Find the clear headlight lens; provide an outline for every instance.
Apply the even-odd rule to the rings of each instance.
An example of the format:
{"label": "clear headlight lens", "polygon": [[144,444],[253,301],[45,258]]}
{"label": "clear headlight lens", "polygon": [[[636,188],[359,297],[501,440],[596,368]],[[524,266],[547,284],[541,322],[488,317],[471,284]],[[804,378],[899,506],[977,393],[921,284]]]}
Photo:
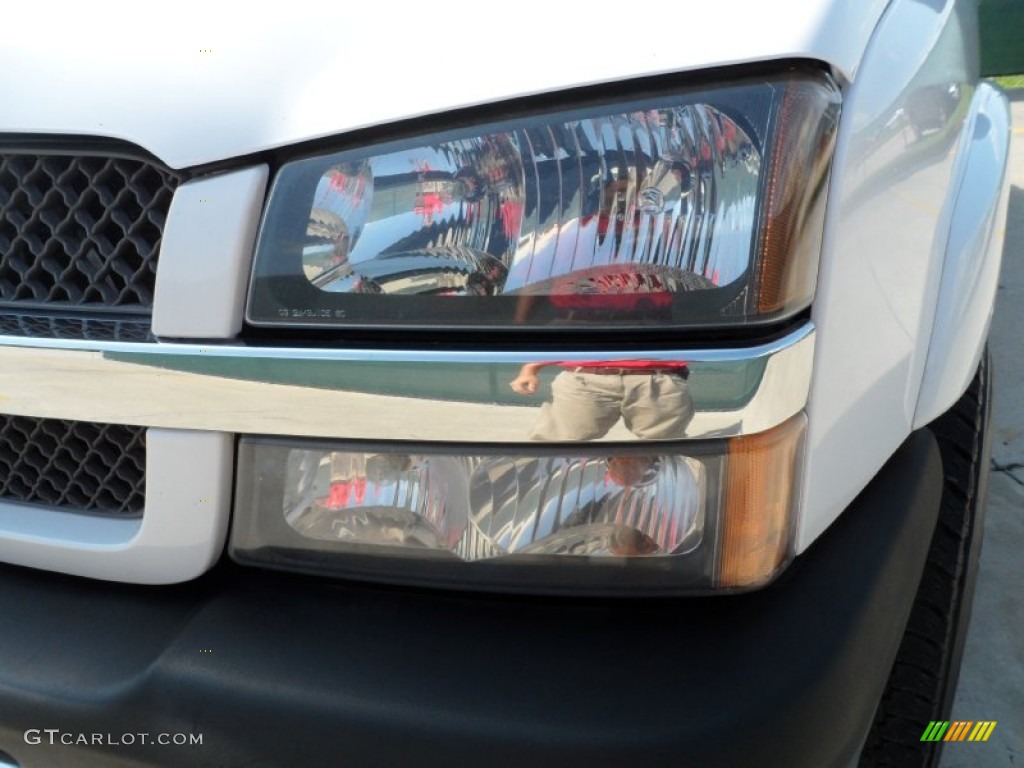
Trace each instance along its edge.
{"label": "clear headlight lens", "polygon": [[331,444],[245,438],[240,447],[237,507],[231,541],[232,554],[241,561],[302,570],[453,586],[555,591],[573,589],[678,591],[754,586],[769,580],[788,559],[794,504],[795,473],[805,426],[802,413],[775,429],[750,437],[690,442],[676,452],[623,448],[614,453],[529,446],[514,454],[389,448],[369,450]]}
{"label": "clear headlight lens", "polygon": [[733,325],[774,320],[807,306],[813,292],[822,203],[838,106],[837,92],[823,76],[789,75],[778,79],[538,115],[301,160],[284,166],[275,179],[257,250],[247,319],[257,325],[450,327],[644,326]]}

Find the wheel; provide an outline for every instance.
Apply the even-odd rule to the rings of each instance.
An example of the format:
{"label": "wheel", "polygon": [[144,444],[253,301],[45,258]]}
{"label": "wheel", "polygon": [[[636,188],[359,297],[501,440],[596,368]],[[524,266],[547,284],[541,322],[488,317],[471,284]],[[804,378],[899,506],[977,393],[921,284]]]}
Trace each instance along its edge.
{"label": "wheel", "polygon": [[958,680],[980,554],[990,452],[991,362],[986,348],[975,377],[965,393],[952,408],[929,425],[939,444],[943,467],[944,483],[939,516],[909,621],[861,756],[860,766],[935,766],[938,762],[943,742],[924,742],[920,739],[931,720],[948,720]]}

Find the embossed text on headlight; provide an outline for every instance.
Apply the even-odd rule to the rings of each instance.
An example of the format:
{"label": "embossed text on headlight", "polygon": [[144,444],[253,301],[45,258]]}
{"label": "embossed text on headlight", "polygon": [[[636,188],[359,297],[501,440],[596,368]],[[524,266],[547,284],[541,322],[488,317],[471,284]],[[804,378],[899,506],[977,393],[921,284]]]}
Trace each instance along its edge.
{"label": "embossed text on headlight", "polygon": [[806,307],[813,293],[822,204],[839,101],[826,78],[791,75],[776,79],[531,116],[304,159],[283,166],[274,184],[259,240],[248,310],[248,321],[258,325],[445,327],[588,327],[737,325],[775,320]]}

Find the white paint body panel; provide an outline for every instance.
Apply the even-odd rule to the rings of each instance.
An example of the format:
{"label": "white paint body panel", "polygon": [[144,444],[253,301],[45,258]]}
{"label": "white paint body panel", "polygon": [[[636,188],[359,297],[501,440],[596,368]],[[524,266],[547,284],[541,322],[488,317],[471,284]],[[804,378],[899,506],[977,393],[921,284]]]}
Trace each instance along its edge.
{"label": "white paint body panel", "polygon": [[991,86],[983,83],[975,97],[970,123],[966,132],[968,143],[964,172],[960,181],[953,221],[948,240],[939,298],[924,377],[914,423],[915,428],[926,425],[951,407],[968,386],[977,368],[988,333],[999,277],[1009,187],[1007,173],[1009,150],[1010,116],[1006,99]]}
{"label": "white paint body panel", "polygon": [[[99,3],[61,3],[57,25],[50,4],[16,4],[4,11],[7,29],[46,29],[45,45],[34,34],[11,35],[0,49],[0,71],[18,75],[0,78],[0,133],[83,134],[117,138],[137,144],[176,168],[217,161],[314,138],[457,108],[580,86],[771,59],[806,58],[828,62],[841,78],[852,78],[886,0],[805,0],[692,3],[652,10],[648,22],[622,38],[619,21],[608,10],[529,0],[507,13],[482,14],[479,2],[454,0],[437,9],[372,3],[292,3],[284,14],[240,11],[240,6],[187,0],[155,20],[148,6],[107,0]],[[96,35],[103,35],[110,44],[97,44]]]}
{"label": "white paint body panel", "polygon": [[123,520],[88,516],[35,506],[0,502],[0,561],[90,578],[131,583],[166,584],[193,580],[211,567],[222,554],[229,518],[234,455],[233,436],[223,433],[157,429],[147,430],[146,504],[143,518]]}
{"label": "white paint body panel", "polygon": [[241,329],[254,245],[269,174],[266,164],[189,182],[175,190],[161,246],[160,263],[154,295],[152,327],[154,335],[169,338],[234,338]]}
{"label": "white paint body panel", "polygon": [[860,492],[913,429],[939,291],[948,233],[953,224],[959,167],[966,157],[963,133],[976,78],[977,42],[973,6],[898,0],[888,10],[866,52],[865,59],[845,97],[830,194],[818,288],[811,314],[819,330],[810,401],[802,518],[798,529],[797,549],[802,552]]}

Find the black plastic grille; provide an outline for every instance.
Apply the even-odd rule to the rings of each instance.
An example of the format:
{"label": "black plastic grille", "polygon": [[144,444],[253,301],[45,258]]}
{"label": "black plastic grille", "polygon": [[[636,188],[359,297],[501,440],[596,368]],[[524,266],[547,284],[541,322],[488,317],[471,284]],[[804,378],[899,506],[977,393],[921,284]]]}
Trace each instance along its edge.
{"label": "black plastic grille", "polygon": [[110,320],[79,317],[55,317],[43,315],[27,315],[0,311],[0,335],[37,338],[80,339],[92,340],[154,343],[156,338],[152,335],[149,320],[129,319]]}
{"label": "black plastic grille", "polygon": [[0,415],[0,500],[59,507],[75,512],[128,517],[141,515],[144,507],[145,470],[145,428],[82,422]]}
{"label": "black plastic grille", "polygon": [[171,197],[182,177],[169,170],[139,160],[105,157],[15,154],[0,154],[0,306],[68,310],[97,310],[147,314],[151,311],[159,246]]}

